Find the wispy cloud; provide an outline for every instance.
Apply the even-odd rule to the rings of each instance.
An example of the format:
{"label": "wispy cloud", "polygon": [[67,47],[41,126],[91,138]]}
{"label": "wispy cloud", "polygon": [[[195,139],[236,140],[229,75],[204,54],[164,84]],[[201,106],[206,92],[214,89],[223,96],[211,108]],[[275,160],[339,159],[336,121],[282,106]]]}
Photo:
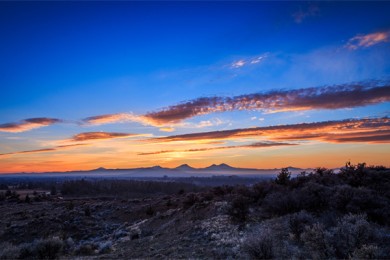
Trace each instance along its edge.
{"label": "wispy cloud", "polygon": [[377,32],[363,35],[358,35],[349,39],[345,47],[351,50],[355,50],[361,48],[366,48],[380,43],[387,42],[389,41],[390,37],[390,31],[383,31],[381,32]]}
{"label": "wispy cloud", "polygon": [[313,17],[318,15],[320,10],[318,6],[313,4],[312,4],[305,9],[301,9],[293,13],[292,16],[295,22],[299,24],[303,22],[303,20],[304,20],[309,17]]}
{"label": "wispy cloud", "polygon": [[74,147],[88,145],[86,144],[72,144],[70,145],[62,145],[50,148],[37,149],[31,150],[19,151],[15,152],[5,153],[0,154],[0,156],[12,155],[23,154],[34,153],[51,152]]}
{"label": "wispy cloud", "polygon": [[323,109],[333,109],[357,107],[390,101],[390,84],[367,84],[351,84],[312,88],[289,90],[272,91],[264,93],[259,93],[243,95],[232,97],[203,97],[192,100],[168,107],[159,111],[147,113],[142,117],[152,124],[159,125],[170,123],[177,123],[185,119],[201,115],[217,112],[221,112],[237,110],[262,110],[268,113],[272,112]]}
{"label": "wispy cloud", "polygon": [[165,132],[171,132],[175,131],[175,128],[171,127],[162,127],[158,130]]}
{"label": "wispy cloud", "polygon": [[237,60],[239,61],[234,61],[231,66],[233,67],[231,68],[239,68],[245,65],[246,63],[246,61],[244,60]]}
{"label": "wispy cloud", "polygon": [[383,118],[349,119],[345,120],[308,123],[284,125],[248,128],[196,133],[187,134],[156,138],[149,139],[149,141],[156,142],[188,141],[201,140],[214,140],[223,139],[225,140],[241,138],[259,138],[271,140],[278,140],[301,141],[310,140],[339,143],[344,142],[360,142],[373,143],[371,142],[385,143],[390,142],[390,118],[385,117]]}
{"label": "wispy cloud", "polygon": [[15,123],[11,123],[1,124],[0,127],[0,131],[3,132],[9,132],[14,133],[23,132],[42,127],[51,125],[57,123],[61,122],[63,121],[59,119],[42,117],[43,118],[31,118],[20,121],[22,122]]}
{"label": "wispy cloud", "polygon": [[171,127],[170,125],[168,126],[164,123],[160,123],[146,116],[142,115],[137,115],[133,113],[129,112],[131,113],[122,113],[110,114],[100,115],[89,117],[86,118],[82,120],[84,124],[91,125],[96,125],[111,124],[118,123],[135,122],[139,123],[143,125],[149,125],[158,127],[162,127],[161,131],[167,130],[163,128],[165,127]]}
{"label": "wispy cloud", "polygon": [[231,68],[236,69],[246,66],[257,64],[263,61],[268,57],[268,53],[263,53],[265,54],[244,58],[243,58],[233,61],[230,66]]}
{"label": "wispy cloud", "polygon": [[209,147],[207,148],[184,149],[186,150],[166,150],[151,152],[138,153],[138,155],[154,155],[167,153],[190,152],[200,152],[214,150],[236,149],[245,148],[262,148],[280,146],[288,146],[297,145],[292,143],[276,142],[257,142],[255,143],[250,144],[246,145],[228,146]]}
{"label": "wispy cloud", "polygon": [[125,137],[129,137],[140,136],[139,134],[119,133],[113,132],[84,132],[86,133],[81,133],[73,136],[71,140],[72,141],[85,141],[101,139],[108,139]]}

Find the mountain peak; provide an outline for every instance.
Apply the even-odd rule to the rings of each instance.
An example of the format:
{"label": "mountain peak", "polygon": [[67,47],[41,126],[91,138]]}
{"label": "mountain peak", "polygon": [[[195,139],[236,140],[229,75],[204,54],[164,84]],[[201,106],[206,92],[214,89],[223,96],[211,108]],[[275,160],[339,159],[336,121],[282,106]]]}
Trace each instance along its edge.
{"label": "mountain peak", "polygon": [[103,171],[107,170],[107,169],[103,167],[98,167],[100,168],[97,168],[91,171]]}
{"label": "mountain peak", "polygon": [[222,163],[218,165],[214,164],[211,165],[205,168],[205,169],[214,170],[228,170],[233,169],[235,168],[228,165],[229,164]]}
{"label": "mountain peak", "polygon": [[187,164],[183,164],[179,166],[174,169],[184,170],[188,170],[195,169]]}

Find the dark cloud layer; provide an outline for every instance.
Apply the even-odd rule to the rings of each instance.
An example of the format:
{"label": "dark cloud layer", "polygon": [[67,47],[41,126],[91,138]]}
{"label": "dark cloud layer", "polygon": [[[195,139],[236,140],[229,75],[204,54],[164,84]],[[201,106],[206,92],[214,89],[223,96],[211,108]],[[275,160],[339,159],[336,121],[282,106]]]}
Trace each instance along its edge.
{"label": "dark cloud layer", "polygon": [[231,146],[229,146],[211,147],[207,148],[185,149],[187,150],[165,150],[153,152],[147,152],[137,154],[139,155],[152,155],[168,153],[175,152],[197,152],[215,150],[235,149],[242,148],[263,148],[267,147],[284,146],[288,146],[297,145],[295,144],[290,143],[274,142],[258,142],[247,145]]}
{"label": "dark cloud layer", "polygon": [[81,133],[73,136],[71,140],[74,141],[84,141],[100,139],[108,139],[124,137],[136,136],[137,134],[120,133],[112,132],[84,132],[86,133]]}
{"label": "dark cloud layer", "polygon": [[61,122],[63,121],[59,119],[42,117],[40,118],[31,118],[20,121],[22,122],[15,123],[11,123],[1,124],[0,127],[0,131],[5,132],[14,132],[12,133],[23,132],[28,131],[33,129],[51,125],[57,123]]}
{"label": "dark cloud layer", "polygon": [[382,118],[350,119],[344,120],[320,122],[296,124],[261,127],[228,130],[196,133],[178,135],[149,139],[149,141],[158,142],[184,141],[203,140],[232,139],[242,137],[256,137],[266,138],[272,140],[313,140],[333,142],[375,142],[388,142],[390,140],[385,138],[390,130],[390,118],[384,117]]}
{"label": "dark cloud layer", "polygon": [[159,111],[147,113],[143,116],[156,124],[176,123],[188,118],[211,113],[238,110],[262,110],[268,112],[325,109],[334,109],[358,107],[390,101],[390,84],[369,83],[361,84],[340,85],[324,87],[289,90],[272,91],[265,93],[260,93],[236,96],[234,97],[203,97],[168,107]]}
{"label": "dark cloud layer", "polygon": [[83,146],[87,144],[72,144],[70,145],[62,145],[51,148],[47,148],[31,150],[19,151],[15,152],[7,153],[0,154],[0,156],[11,155],[21,154],[34,153],[49,152],[61,150],[65,148],[68,148],[78,146]]}

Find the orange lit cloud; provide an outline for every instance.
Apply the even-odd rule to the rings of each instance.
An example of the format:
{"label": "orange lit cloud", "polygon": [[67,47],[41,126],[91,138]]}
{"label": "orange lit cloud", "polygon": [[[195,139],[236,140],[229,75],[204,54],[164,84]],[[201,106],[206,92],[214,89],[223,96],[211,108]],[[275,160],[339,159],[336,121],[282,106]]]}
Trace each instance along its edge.
{"label": "orange lit cloud", "polygon": [[349,40],[345,46],[347,48],[352,50],[356,50],[356,49],[369,47],[380,43],[387,42],[389,41],[390,35],[390,31],[386,31],[382,32],[377,32],[369,34],[363,35],[358,35],[350,39]]}
{"label": "orange lit cloud", "polygon": [[84,132],[86,133],[81,133],[73,136],[71,140],[74,141],[84,141],[100,139],[108,139],[124,137],[139,136],[138,134],[119,133],[111,132]]}
{"label": "orange lit cloud", "polygon": [[226,140],[246,137],[255,138],[266,138],[270,140],[292,140],[296,141],[307,140],[313,140],[329,142],[374,142],[385,143],[390,142],[390,118],[385,117],[383,118],[352,119],[320,122],[273,126],[249,128],[207,132],[195,133],[149,139],[150,141],[157,142],[190,141],[225,139]]}
{"label": "orange lit cloud", "polygon": [[[390,101],[390,84],[381,82],[367,82],[369,83],[339,85],[322,87],[315,87],[302,89],[273,91],[262,93],[249,94],[231,97],[201,97],[196,99],[183,102],[157,111],[149,112],[143,115],[136,115],[132,113],[122,113],[101,115],[89,117],[83,120],[86,124],[95,125],[126,122],[137,122],[145,125],[149,125],[159,127],[161,131],[172,131],[174,126],[184,126],[180,123],[184,120],[197,116],[220,112],[243,110],[259,110],[268,113],[287,111],[312,110],[321,109],[336,109],[358,107],[381,103]],[[211,125],[203,125],[208,121],[204,121],[197,125],[193,126],[199,128]]]}
{"label": "orange lit cloud", "polygon": [[244,95],[232,97],[203,97],[168,107],[158,111],[145,114],[143,118],[148,120],[151,124],[160,125],[170,123],[177,123],[185,119],[193,117],[212,113],[239,110],[262,110],[266,112],[292,111],[303,110],[326,109],[333,109],[357,107],[380,103],[390,101],[390,85],[380,85],[370,86],[367,84],[359,84],[357,85],[340,85],[325,87],[300,89],[283,91],[273,91],[266,93],[260,93]]}
{"label": "orange lit cloud", "polygon": [[[99,115],[90,117],[83,119],[83,122],[87,124],[94,125],[99,125],[116,123],[135,122],[140,123],[144,125],[149,125],[161,127],[161,126],[165,126],[165,124],[156,122],[156,121],[145,116],[141,115],[136,115],[132,113],[119,113],[115,114],[111,114]],[[166,129],[162,128],[162,132]],[[166,127],[169,128],[171,127]]]}
{"label": "orange lit cloud", "polygon": [[31,150],[19,151],[15,152],[7,153],[0,154],[0,156],[11,155],[23,154],[32,153],[50,152],[55,151],[61,150],[67,148],[69,148],[79,146],[83,146],[88,144],[72,144],[70,145],[62,145],[51,148],[47,148]]}
{"label": "orange lit cloud", "polygon": [[175,128],[171,127],[163,127],[159,129],[160,131],[167,132],[171,132],[175,131]]}
{"label": "orange lit cloud", "polygon": [[3,132],[9,132],[14,133],[23,132],[42,127],[51,125],[57,123],[62,122],[62,120],[58,119],[51,118],[47,118],[43,117],[45,118],[34,118],[26,119],[18,123],[11,123],[1,124],[0,127],[0,131]]}
{"label": "orange lit cloud", "polygon": [[168,153],[187,152],[198,152],[214,150],[236,149],[241,148],[262,148],[269,147],[282,146],[286,146],[297,145],[295,144],[290,143],[272,142],[258,142],[251,144],[247,145],[229,146],[214,147],[204,148],[200,148],[181,150],[165,150],[153,152],[147,152],[137,154],[139,155],[152,155]]}

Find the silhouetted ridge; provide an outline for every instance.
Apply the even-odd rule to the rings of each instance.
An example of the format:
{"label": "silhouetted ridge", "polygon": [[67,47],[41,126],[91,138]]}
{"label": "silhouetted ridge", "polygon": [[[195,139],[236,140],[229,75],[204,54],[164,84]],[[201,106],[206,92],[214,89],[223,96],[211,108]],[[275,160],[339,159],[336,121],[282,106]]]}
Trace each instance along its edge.
{"label": "silhouetted ridge", "polygon": [[179,166],[174,169],[181,170],[192,170],[196,169],[192,167],[187,164],[183,164]]}
{"label": "silhouetted ridge", "polygon": [[224,163],[218,165],[214,164],[213,164],[203,169],[212,170],[233,170],[237,168],[235,168],[230,166]]}

